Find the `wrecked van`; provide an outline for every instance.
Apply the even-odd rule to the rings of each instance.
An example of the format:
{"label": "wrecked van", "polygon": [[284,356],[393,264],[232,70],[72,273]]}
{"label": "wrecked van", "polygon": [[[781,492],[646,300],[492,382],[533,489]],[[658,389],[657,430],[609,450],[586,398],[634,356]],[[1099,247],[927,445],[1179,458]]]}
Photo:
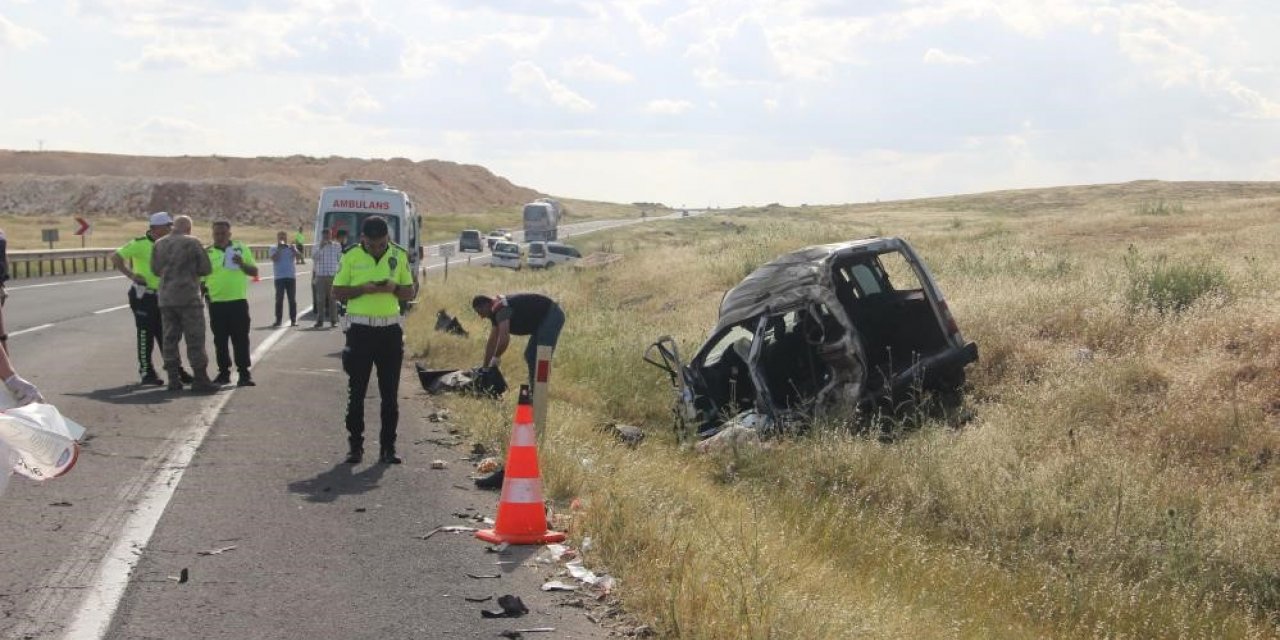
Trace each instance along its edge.
{"label": "wrecked van", "polygon": [[821,415],[852,415],[887,400],[891,405],[913,390],[958,391],[965,382],[965,366],[979,358],[976,344],[965,341],[938,287],[920,258],[905,240],[895,237],[872,238],[808,247],[781,256],[755,270],[723,297],[714,330],[686,366],[681,360],[673,340],[665,336],[649,348],[644,359],[667,371],[679,393],[676,409],[678,431],[695,430],[700,437],[711,436],[730,423],[759,431],[783,430],[802,425]]}

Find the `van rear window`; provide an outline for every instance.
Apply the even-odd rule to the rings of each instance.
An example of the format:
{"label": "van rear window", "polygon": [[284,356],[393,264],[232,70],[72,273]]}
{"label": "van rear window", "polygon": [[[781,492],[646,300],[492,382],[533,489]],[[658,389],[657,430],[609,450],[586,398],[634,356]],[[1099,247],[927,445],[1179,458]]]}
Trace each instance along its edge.
{"label": "van rear window", "polygon": [[[357,240],[360,236],[360,227],[365,219],[373,215],[380,215],[372,213],[342,212],[329,211],[324,215],[324,228],[333,233],[343,230],[347,232],[349,238]],[[392,241],[404,245],[400,230],[400,218],[396,216],[381,215],[387,221]]]}

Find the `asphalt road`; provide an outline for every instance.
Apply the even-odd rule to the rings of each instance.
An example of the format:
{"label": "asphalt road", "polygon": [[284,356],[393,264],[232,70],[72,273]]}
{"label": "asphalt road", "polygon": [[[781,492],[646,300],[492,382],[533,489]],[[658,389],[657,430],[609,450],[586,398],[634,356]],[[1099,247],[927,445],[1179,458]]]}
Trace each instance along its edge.
{"label": "asphalt road", "polygon": [[[580,609],[559,606],[568,596],[545,594],[537,588],[553,568],[530,562],[531,549],[497,557],[467,534],[439,534],[427,540],[417,539],[439,525],[466,524],[455,513],[493,514],[498,495],[473,489],[458,450],[439,445],[448,426],[426,421],[428,406],[412,375],[402,376],[400,441],[404,466],[343,465],[345,382],[339,359],[343,336],[336,330],[313,330],[305,317],[298,328],[271,329],[273,289],[268,265],[250,293],[256,388],[229,388],[210,396],[137,387],[133,323],[127,304],[125,278],[106,273],[14,282],[5,309],[10,350],[19,368],[65,414],[89,428],[81,459],[69,475],[42,484],[14,477],[0,503],[0,638],[490,638],[507,629],[551,626],[557,638],[605,637],[605,631],[588,622]],[[482,620],[478,609],[495,605],[467,603],[463,596],[519,594],[534,612],[518,620]],[[566,224],[566,236],[647,220]],[[299,273],[299,308],[311,306],[309,264]],[[372,385],[366,419],[372,436],[378,430],[376,385]],[[429,255],[426,269],[440,269],[443,260]],[[469,579],[465,573],[502,575],[495,579]],[[447,460],[447,470],[431,470],[433,459]],[[215,556],[199,553],[235,546]],[[186,569],[187,582],[174,580]]]}

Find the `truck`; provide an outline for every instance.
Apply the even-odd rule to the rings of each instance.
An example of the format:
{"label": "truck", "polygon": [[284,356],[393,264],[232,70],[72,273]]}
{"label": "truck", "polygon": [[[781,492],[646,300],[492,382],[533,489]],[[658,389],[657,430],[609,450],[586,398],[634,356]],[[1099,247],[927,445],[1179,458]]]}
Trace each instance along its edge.
{"label": "truck", "polygon": [[553,241],[558,239],[558,226],[563,210],[559,202],[551,198],[540,198],[523,206],[522,216],[524,228],[524,242],[541,241]]}
{"label": "truck", "polygon": [[416,284],[425,253],[422,243],[422,220],[416,209],[413,201],[407,193],[389,186],[381,180],[349,179],[342,185],[322,188],[317,209],[314,230],[316,241],[326,233],[336,234],[346,231],[346,246],[359,242],[361,226],[366,219],[376,215],[385,218],[388,224],[391,240],[404,248],[409,256],[409,266]]}

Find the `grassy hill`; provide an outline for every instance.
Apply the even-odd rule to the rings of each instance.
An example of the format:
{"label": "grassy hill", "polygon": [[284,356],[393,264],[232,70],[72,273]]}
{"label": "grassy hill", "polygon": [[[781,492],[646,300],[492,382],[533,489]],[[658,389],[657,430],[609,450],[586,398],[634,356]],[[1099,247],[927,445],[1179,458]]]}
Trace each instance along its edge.
{"label": "grassy hill", "polygon": [[[1015,191],[885,203],[743,210],[636,227],[580,241],[582,247],[624,253],[626,259],[600,269],[539,272],[475,269],[428,283],[424,313],[412,316],[408,339],[417,358],[433,367],[474,365],[482,355],[485,326],[466,309],[474,292],[541,290],[561,301],[569,316],[554,367],[551,418],[541,451],[546,490],[561,506],[578,497],[572,534],[594,538],[587,565],[618,575],[620,600],[667,638],[1008,638],[1049,637],[1280,638],[1280,284],[1280,183],[1136,183]],[[673,334],[687,355],[706,337],[722,293],[760,263],[790,248],[876,234],[906,236],[938,279],[965,336],[979,344],[982,360],[971,366],[963,416],[923,411],[885,421],[883,430],[844,418],[814,424],[808,433],[708,457],[678,449],[670,433],[671,389],[660,372],[640,361],[643,350],[658,335]],[[505,448],[513,402],[444,398],[474,441]],[[620,446],[597,427],[611,419],[642,426],[649,436],[637,450]],[[462,314],[470,339],[430,331],[437,307]],[[518,337],[504,361],[509,380],[524,377]]]}

